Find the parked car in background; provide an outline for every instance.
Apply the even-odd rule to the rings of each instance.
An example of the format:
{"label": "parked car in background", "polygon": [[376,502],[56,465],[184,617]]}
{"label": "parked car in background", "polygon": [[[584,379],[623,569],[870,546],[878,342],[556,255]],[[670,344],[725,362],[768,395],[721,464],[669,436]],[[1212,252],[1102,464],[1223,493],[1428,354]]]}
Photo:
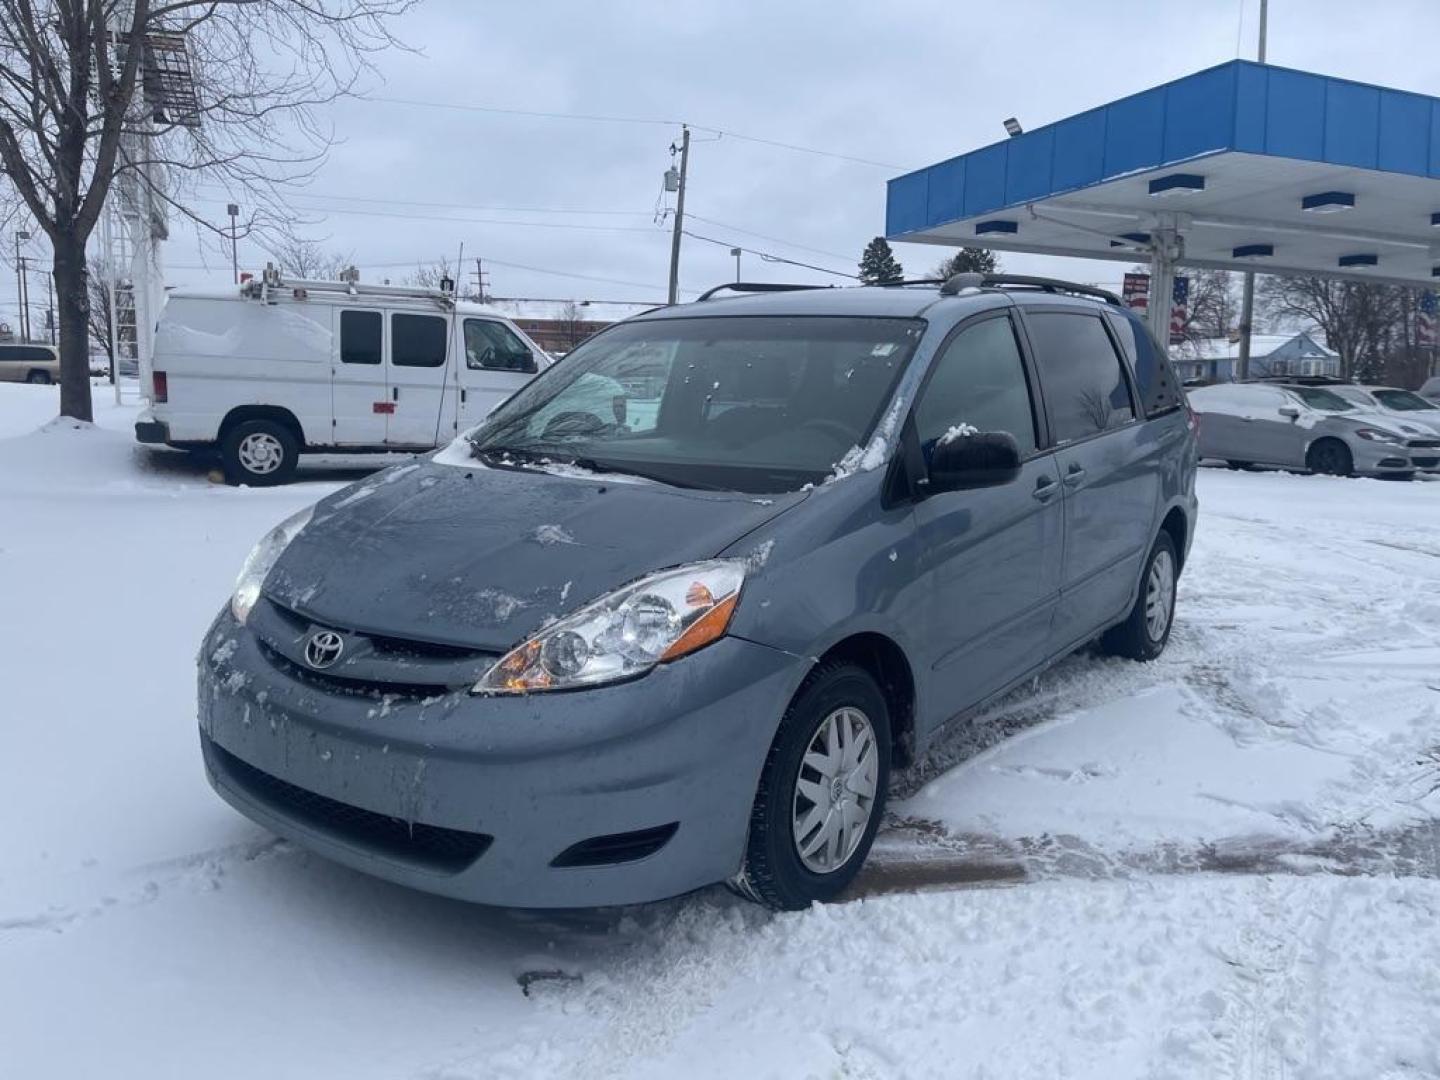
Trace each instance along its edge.
{"label": "parked car in background", "polygon": [[1440,376],[1433,376],[1425,381],[1422,385],[1416,392],[1421,396],[1433,402],[1440,403]]}
{"label": "parked car in background", "polygon": [[1271,465],[1336,475],[1409,476],[1418,470],[1440,469],[1440,435],[1361,408],[1335,392],[1334,388],[1256,382],[1220,384],[1189,390],[1189,402],[1200,418],[1200,453],[1203,458],[1222,460],[1237,468],[1252,465]]}
{"label": "parked car in background", "polygon": [[59,351],[53,346],[40,344],[0,344],[0,382],[19,382],[44,385],[58,382],[60,377]]}
{"label": "parked car in background", "polygon": [[[799,908],[836,897],[859,871],[884,812],[890,767],[915,761],[947,726],[1092,640],[1111,653],[1146,661],[1164,650],[1196,516],[1194,426],[1165,353],[1113,296],[1056,282],[959,275],[942,287],[803,288],[661,308],[594,335],[441,453],[335,493],[280,525],[257,545],[198,654],[201,740],[210,782],[234,807],[270,829],[345,864],[421,889],[492,904],[568,907],[652,901],[720,881],[775,908]],[[632,411],[626,398],[636,388],[659,406]]]}
{"label": "parked car in background", "polygon": [[170,292],[156,332],[150,406],[134,425],[138,441],[190,448],[218,447],[226,476],[232,483],[275,484],[289,479],[301,453],[317,451],[418,451],[444,445],[550,364],[550,359],[503,315],[437,290],[324,282],[285,282],[269,271],[265,279],[228,292]]}
{"label": "parked car in background", "polygon": [[1344,385],[1331,388],[1333,392],[1361,408],[1380,414],[1396,422],[1403,434],[1412,429],[1423,433],[1432,432],[1440,435],[1440,405],[1413,391],[1390,387],[1367,385]]}

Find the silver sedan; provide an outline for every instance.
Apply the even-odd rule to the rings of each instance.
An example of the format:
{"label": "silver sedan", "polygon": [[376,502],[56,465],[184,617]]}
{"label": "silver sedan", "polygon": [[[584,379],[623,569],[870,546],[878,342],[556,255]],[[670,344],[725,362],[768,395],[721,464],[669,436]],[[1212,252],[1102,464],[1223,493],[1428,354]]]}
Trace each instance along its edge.
{"label": "silver sedan", "polygon": [[1382,415],[1403,433],[1414,433],[1419,435],[1440,434],[1440,405],[1412,391],[1392,387],[1373,385],[1342,385],[1329,388],[1336,394],[1345,398],[1360,408]]}
{"label": "silver sedan", "polygon": [[1403,430],[1390,418],[1359,407],[1328,389],[1295,385],[1250,383],[1217,385],[1189,390],[1189,403],[1200,419],[1199,447],[1202,458],[1223,460],[1235,467],[1270,465],[1337,475],[1402,476],[1440,468],[1440,434]]}

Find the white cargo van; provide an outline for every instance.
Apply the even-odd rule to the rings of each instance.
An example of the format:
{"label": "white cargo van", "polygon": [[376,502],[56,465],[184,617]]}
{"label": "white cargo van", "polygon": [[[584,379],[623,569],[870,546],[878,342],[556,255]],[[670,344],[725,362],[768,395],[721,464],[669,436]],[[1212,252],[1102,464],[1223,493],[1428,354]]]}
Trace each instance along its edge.
{"label": "white cargo van", "polygon": [[218,447],[227,479],[262,486],[284,482],[293,472],[299,453],[321,451],[424,451],[448,442],[551,363],[550,358],[503,315],[484,306],[458,301],[447,291],[335,282],[285,281],[268,269],[263,280],[222,292],[171,292],[156,330],[150,405],[135,424],[137,440],[191,449]]}

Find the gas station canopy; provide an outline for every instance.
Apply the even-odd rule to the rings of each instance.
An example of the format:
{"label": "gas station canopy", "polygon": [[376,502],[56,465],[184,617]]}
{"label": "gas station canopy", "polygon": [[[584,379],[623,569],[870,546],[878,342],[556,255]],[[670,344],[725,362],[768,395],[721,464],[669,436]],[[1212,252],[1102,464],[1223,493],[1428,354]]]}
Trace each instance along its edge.
{"label": "gas station canopy", "polygon": [[1440,99],[1245,61],[1234,60],[889,181],[886,231],[888,239],[1128,261],[1151,257],[1157,264],[1313,274],[1431,286],[1440,278]]}

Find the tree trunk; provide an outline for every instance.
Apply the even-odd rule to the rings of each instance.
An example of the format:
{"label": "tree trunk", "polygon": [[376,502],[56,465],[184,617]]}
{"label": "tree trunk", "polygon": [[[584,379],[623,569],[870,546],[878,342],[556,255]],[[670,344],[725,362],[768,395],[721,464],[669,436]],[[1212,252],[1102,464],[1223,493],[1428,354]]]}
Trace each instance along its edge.
{"label": "tree trunk", "polygon": [[89,422],[93,420],[91,389],[89,378],[89,304],[88,272],[84,241],[64,233],[53,243],[53,274],[58,312],[61,374],[60,415]]}

